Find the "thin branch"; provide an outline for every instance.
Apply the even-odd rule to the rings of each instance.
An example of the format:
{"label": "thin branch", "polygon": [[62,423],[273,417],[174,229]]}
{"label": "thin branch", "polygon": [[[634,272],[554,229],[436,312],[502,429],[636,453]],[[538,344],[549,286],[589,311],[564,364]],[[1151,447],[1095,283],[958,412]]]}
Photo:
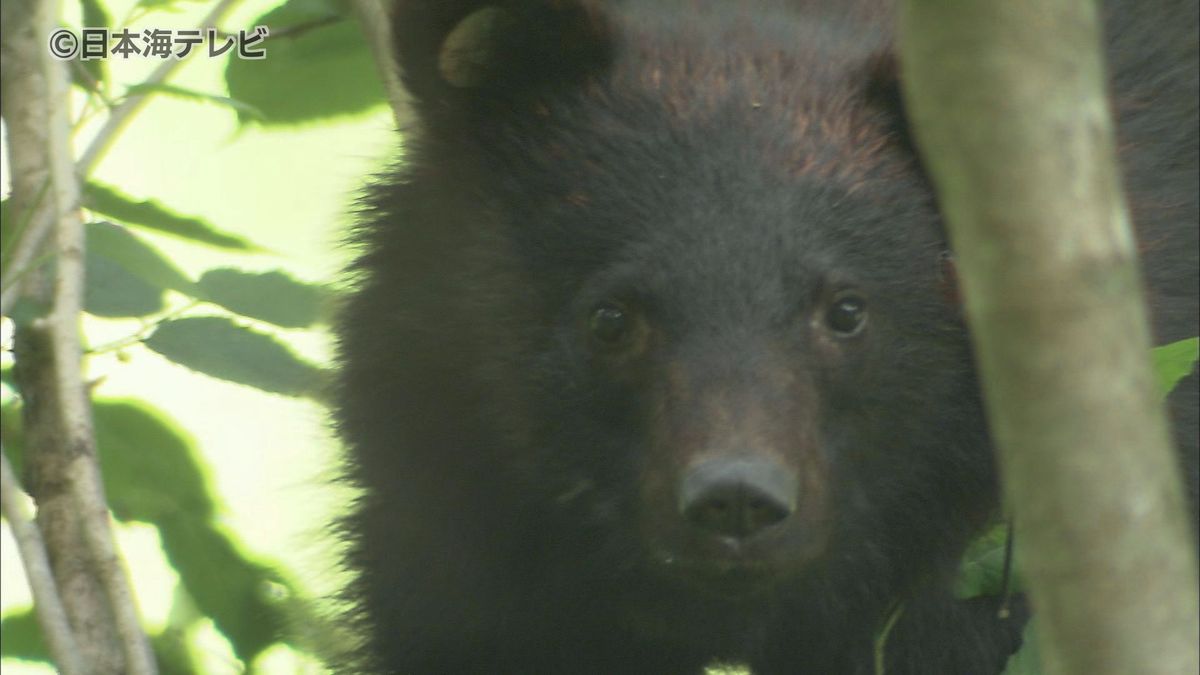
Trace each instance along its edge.
{"label": "thin branch", "polygon": [[[42,250],[55,220],[50,217],[36,215],[44,212],[37,208],[37,199],[23,210],[32,216],[12,248],[13,252],[0,277],[0,315],[11,316],[13,305],[20,292],[20,280],[35,264],[38,252]],[[109,116],[104,125],[92,140],[75,166],[80,176],[87,176],[115,141],[121,132],[146,103],[150,94],[130,96],[111,109]],[[152,86],[165,83],[187,59],[167,59],[156,68],[143,84]],[[222,0],[201,22],[200,28],[213,27],[239,0]]]}
{"label": "thin branch", "polygon": [[116,548],[96,455],[89,392],[83,377],[82,349],[79,333],[79,322],[83,307],[85,271],[85,239],[80,207],[80,188],[70,144],[71,126],[67,106],[53,104],[68,99],[69,83],[66,67],[52,65],[46,69],[50,114],[47,151],[54,199],[53,208],[57,215],[55,283],[52,311],[46,320],[54,354],[53,365],[57,379],[61,420],[67,425],[67,433],[75,435],[73,447],[89,449],[67,463],[65,472],[82,524],[82,533],[91,558],[91,569],[104,587],[121,644],[126,672],[132,675],[153,675],[157,668],[138,615],[136,601]]}
{"label": "thin branch", "polygon": [[392,23],[386,10],[379,0],[352,0],[352,5],[369,45],[387,95],[397,129],[402,130],[410,126],[412,119],[411,101],[401,79],[392,38]]}
{"label": "thin branch", "polygon": [[[103,126],[82,154],[77,164],[79,175],[87,176],[95,165],[104,155],[131,119],[147,103],[148,93],[127,98],[113,110]],[[165,83],[187,59],[178,59],[170,58],[163,61],[142,84],[148,87]],[[239,0],[221,0],[200,23],[200,28],[214,27]]]}
{"label": "thin branch", "polygon": [[[69,664],[84,663],[89,671],[153,675],[157,669],[139,620],[129,581],[118,560],[98,469],[89,395],[84,379],[79,330],[84,280],[84,239],[78,178],[70,144],[68,65],[50,59],[43,40],[57,25],[53,0],[31,0],[3,4],[2,114],[8,127],[14,218],[32,224],[23,235],[29,254],[5,290],[10,300],[19,292],[52,309],[42,317],[18,324],[15,336],[17,378],[23,391],[29,487],[38,507],[37,519],[62,607],[72,628],[75,645]],[[53,233],[54,268],[33,267],[43,251],[37,244]]]}
{"label": "thin branch", "polygon": [[187,303],[154,316],[152,320],[144,321],[140,327],[133,333],[105,343],[91,346],[84,351],[88,355],[96,355],[116,351],[126,347],[141,343],[151,333],[164,323],[185,315],[194,308],[202,304],[202,301],[192,299]]}
{"label": "thin branch", "polygon": [[46,241],[54,223],[53,217],[39,207],[46,194],[48,183],[44,180],[37,189],[28,206],[18,212],[14,207],[14,213],[20,213],[15,226],[16,236],[0,277],[0,316],[11,316],[13,305],[20,292],[20,282],[30,271],[38,267],[42,261]]}
{"label": "thin branch", "polygon": [[[270,37],[273,41],[282,38],[294,38],[322,27],[339,23],[345,19],[341,15],[331,10],[330,15],[292,24],[281,28],[271,27]],[[237,38],[237,34],[219,30],[215,34],[225,40]]]}
{"label": "thin branch", "polygon": [[53,660],[62,675],[73,675],[86,672],[55,582],[41,533],[21,496],[22,492],[8,459],[0,448],[0,502],[13,533],[34,600],[35,614]]}

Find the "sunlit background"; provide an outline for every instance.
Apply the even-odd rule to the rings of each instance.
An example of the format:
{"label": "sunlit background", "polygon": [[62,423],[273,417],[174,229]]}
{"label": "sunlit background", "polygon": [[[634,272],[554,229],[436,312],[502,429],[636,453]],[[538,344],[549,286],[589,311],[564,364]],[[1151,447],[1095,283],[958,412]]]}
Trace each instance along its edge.
{"label": "sunlit background", "polygon": [[[349,253],[338,244],[363,179],[395,156],[395,138],[391,115],[382,104],[363,114],[287,128],[240,125],[234,111],[209,103],[156,96],[131,124],[93,174],[133,196],[156,199],[176,212],[203,217],[216,227],[263,245],[271,254],[237,255],[139,231],[193,278],[207,268],[235,266],[254,271],[283,269],[298,279],[315,283],[333,283]],[[349,497],[345,489],[331,487],[337,449],[330,437],[326,412],[311,400],[277,396],[193,373],[138,345],[89,359],[87,377],[96,382],[97,397],[133,396],[149,402],[173,416],[196,441],[220,505],[220,520],[247,554],[286,569],[314,596],[328,595],[341,582],[335,571],[336,550],[327,525]],[[119,544],[126,557],[145,622],[152,631],[166,624],[178,580],[161,553],[156,530],[149,526],[119,526]],[[127,0],[106,2],[116,28],[194,28],[213,3],[180,1],[173,10],[142,12]],[[28,609],[31,599],[7,522],[3,527],[0,608],[5,616]],[[209,624],[200,623],[190,636],[192,653],[207,674],[243,672],[227,641]],[[171,82],[192,90],[225,96],[224,60],[201,56],[188,60]],[[259,673],[320,673],[317,663],[281,646],[265,653],[253,664]],[[316,364],[328,363],[331,339],[323,329],[279,332],[291,347]],[[93,344],[125,339],[143,327],[138,320],[103,320],[87,317],[86,331]],[[159,60],[136,58],[109,61],[114,89],[142,81]],[[221,26],[234,30],[248,26],[279,2],[248,0],[237,5]],[[48,667],[6,659],[2,664],[5,674],[52,673]],[[78,153],[103,120],[102,113],[82,126],[74,141]],[[78,5],[64,2],[64,23],[81,26]],[[11,345],[11,326],[5,325],[4,344]],[[7,164],[3,169],[5,196],[9,188]],[[171,296],[171,304],[187,304],[183,296]]]}

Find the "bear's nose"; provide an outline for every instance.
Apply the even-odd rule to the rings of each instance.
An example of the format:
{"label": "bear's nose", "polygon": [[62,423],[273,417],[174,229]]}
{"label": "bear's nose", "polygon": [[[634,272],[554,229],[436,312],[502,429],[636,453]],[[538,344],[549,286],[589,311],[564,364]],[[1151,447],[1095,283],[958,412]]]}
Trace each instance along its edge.
{"label": "bear's nose", "polygon": [[747,538],[786,519],[795,510],[798,487],[798,480],[794,472],[774,461],[765,458],[733,458],[708,460],[690,467],[682,478],[679,495],[679,510],[686,520],[710,533],[742,539]]}

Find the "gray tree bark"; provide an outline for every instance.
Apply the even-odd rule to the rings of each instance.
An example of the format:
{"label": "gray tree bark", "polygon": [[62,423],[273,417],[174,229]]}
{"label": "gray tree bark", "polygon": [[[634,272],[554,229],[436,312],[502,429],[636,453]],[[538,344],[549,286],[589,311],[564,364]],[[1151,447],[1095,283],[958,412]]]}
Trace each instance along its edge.
{"label": "gray tree bark", "polygon": [[1200,673],[1196,562],[1186,517],[1183,493],[1148,358],[1151,346],[1133,238],[1115,161],[1113,128],[1106,98],[1098,4],[1089,0],[907,0],[901,13],[901,52],[908,107],[918,141],[948,219],[1010,509],[1022,535],[1017,551],[1037,615],[1046,672],[1096,675]]}

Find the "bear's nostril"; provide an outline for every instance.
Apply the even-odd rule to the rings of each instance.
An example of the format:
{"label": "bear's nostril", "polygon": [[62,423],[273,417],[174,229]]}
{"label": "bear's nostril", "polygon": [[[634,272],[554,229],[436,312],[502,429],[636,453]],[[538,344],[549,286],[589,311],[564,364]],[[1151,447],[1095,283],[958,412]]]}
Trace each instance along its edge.
{"label": "bear's nostril", "polygon": [[795,508],[797,481],[793,473],[769,459],[739,459],[709,460],[689,469],[685,474],[680,487],[679,510],[686,520],[710,533],[739,538],[747,538],[788,518]]}

